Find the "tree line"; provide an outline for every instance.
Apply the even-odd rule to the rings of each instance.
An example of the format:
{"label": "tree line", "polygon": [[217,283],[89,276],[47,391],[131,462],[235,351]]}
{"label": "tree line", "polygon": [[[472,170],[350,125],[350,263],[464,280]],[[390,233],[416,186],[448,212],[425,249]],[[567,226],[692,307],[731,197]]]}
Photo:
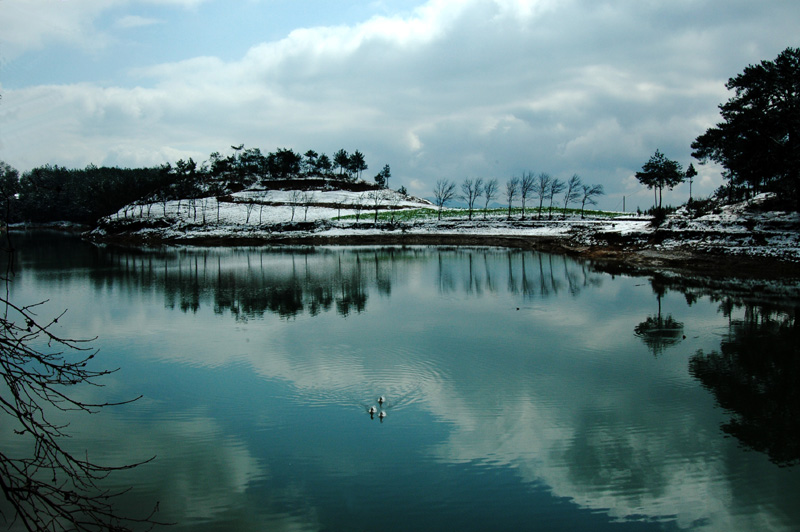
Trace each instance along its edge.
{"label": "tree line", "polygon": [[[282,148],[264,155],[259,148],[246,148],[232,145],[233,153],[225,156],[215,151],[200,165],[191,158],[154,167],[136,168],[100,167],[90,165],[82,169],[71,169],[56,165],[44,165],[22,173],[0,160],[0,209],[4,223],[65,221],[92,224],[103,217],[113,214],[126,205],[139,202],[154,203],[185,199],[191,200],[210,195],[223,196],[257,184],[268,186],[270,181],[309,178],[351,182],[361,179],[368,166],[363,153],[357,150],[350,154],[342,148],[331,157],[310,149],[302,155],[290,149]],[[387,163],[373,179],[380,186],[388,188],[392,170]]]}
{"label": "tree line", "polygon": [[[763,192],[775,192],[780,200],[800,211],[800,49],[788,47],[773,60],[746,67],[743,72],[728,80],[725,87],[734,93],[729,100],[719,106],[722,121],[699,136],[691,143],[692,155],[701,164],[715,162],[724,168],[722,176],[726,182],[714,195],[730,202],[739,201]],[[692,178],[698,174],[691,163],[685,172],[678,163],[657,150],[636,176],[640,182],[654,191],[654,201],[657,214],[663,215],[661,199],[664,187],[670,189],[688,179],[690,184],[690,204]]]}
{"label": "tree line", "polygon": [[[604,194],[604,189],[602,185],[585,184],[577,173],[564,181],[545,172],[537,174],[527,170],[520,177],[514,176],[507,181],[503,192],[508,210],[508,219],[511,219],[514,205],[519,204],[521,208],[521,218],[524,219],[528,202],[538,200],[538,216],[540,220],[546,203],[549,218],[552,219],[554,206],[563,207],[563,217],[566,218],[567,210],[570,204],[580,205],[580,214],[583,219],[586,205],[596,205],[596,197]],[[460,199],[466,203],[470,221],[476,209],[479,209],[482,202],[484,218],[487,216],[490,203],[501,195],[499,180],[494,178],[485,181],[481,178],[465,178],[460,185],[460,194],[458,194],[457,183],[447,179],[438,180],[434,188],[434,202],[438,209],[438,218],[441,219],[443,209],[447,203],[455,199]]]}
{"label": "tree line", "polygon": [[710,161],[720,164],[725,169],[723,176],[727,181],[727,188],[718,192],[733,201],[763,192],[774,192],[786,199],[793,200],[796,208],[800,211],[800,49],[788,47],[773,60],[746,67],[742,73],[728,80],[725,87],[735,94],[719,107],[722,121],[698,137],[692,144],[693,156],[703,163]]}
{"label": "tree line", "polygon": [[[352,154],[341,148],[331,158],[327,154],[309,150],[302,154],[287,148],[280,148],[265,155],[259,148],[244,148],[244,145],[230,146],[235,152],[225,157],[214,151],[200,168],[191,158],[187,161],[177,161],[175,170],[179,173],[201,172],[221,181],[233,190],[240,189],[260,181],[301,178],[321,178],[354,181],[361,179],[368,167],[363,153],[356,149]],[[390,174],[387,164],[376,177],[376,181],[385,181],[387,187]]]}

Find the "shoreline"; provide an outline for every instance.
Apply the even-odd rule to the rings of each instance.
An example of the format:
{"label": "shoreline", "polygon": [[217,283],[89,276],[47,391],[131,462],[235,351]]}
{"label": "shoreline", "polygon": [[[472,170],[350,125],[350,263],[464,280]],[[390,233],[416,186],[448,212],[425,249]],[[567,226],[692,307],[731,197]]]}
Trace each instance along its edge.
{"label": "shoreline", "polygon": [[182,235],[167,236],[162,233],[126,233],[98,235],[90,232],[84,233],[84,237],[96,242],[132,246],[190,246],[213,247],[263,246],[428,246],[501,247],[564,255],[593,262],[602,270],[610,273],[643,275],[662,272],[719,279],[754,278],[800,282],[800,263],[773,256],[745,255],[726,253],[723,246],[716,249],[699,249],[692,245],[661,247],[658,241],[664,239],[657,234],[644,239],[642,234],[634,233],[629,235],[592,233],[590,243],[584,234],[579,238],[569,233],[553,235],[453,232],[416,232],[405,230],[377,230],[365,232],[343,230],[336,232],[281,231],[217,235],[188,232]]}
{"label": "shoreline", "polygon": [[[83,235],[90,240],[141,246],[262,246],[266,245],[329,246],[389,245],[494,246],[562,254],[599,263],[608,270],[636,272],[663,271],[724,278],[800,279],[800,213],[770,210],[775,195],[763,194],[736,204],[706,203],[679,208],[655,228],[651,216],[629,213],[582,213],[562,211],[555,216],[530,210],[514,217],[502,211],[466,213],[462,208],[436,212],[430,204],[400,196],[366,206],[362,197],[345,191],[318,191],[312,203],[292,203],[289,191],[248,191],[237,193],[232,201],[190,203],[171,200],[152,211],[153,204],[128,207],[99,221],[97,226]],[[409,218],[403,218],[403,210],[411,210]],[[273,203],[265,207],[265,198]]]}

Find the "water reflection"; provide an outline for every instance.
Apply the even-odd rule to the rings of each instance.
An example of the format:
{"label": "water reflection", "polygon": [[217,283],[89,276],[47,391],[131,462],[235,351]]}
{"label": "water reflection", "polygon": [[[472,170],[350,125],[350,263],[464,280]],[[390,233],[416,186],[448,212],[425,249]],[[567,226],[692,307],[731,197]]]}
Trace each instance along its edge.
{"label": "water reflection", "polygon": [[636,336],[640,337],[649,348],[655,357],[662,355],[667,348],[678,344],[683,338],[684,323],[674,319],[672,315],[662,316],[662,299],[667,291],[667,287],[657,275],[650,280],[650,282],[657,301],[657,314],[649,315],[644,321],[639,323],[634,329]]}
{"label": "water reflection", "polygon": [[693,281],[655,275],[650,281],[658,302],[658,313],[636,326],[635,333],[642,338],[656,356],[683,340],[683,324],[669,315],[662,319],[661,300],[670,289],[683,295],[689,308],[705,296],[717,306],[717,311],[727,320],[726,328],[720,339],[718,349],[698,349],[688,362],[689,373],[715,396],[717,403],[733,417],[720,426],[724,434],[734,437],[747,448],[764,453],[775,463],[786,467],[800,463],[800,358],[800,326],[797,319],[799,309],[787,293],[751,290],[738,286],[732,295],[724,290],[716,290]]}
{"label": "water reflection", "polygon": [[[570,259],[566,257],[509,250],[486,249],[482,250],[456,248],[452,249],[440,248],[438,252],[438,288],[440,293],[445,294],[460,292],[481,296],[485,293],[496,293],[504,288],[508,293],[522,295],[526,298],[532,298],[556,296],[565,291],[571,295],[578,295],[584,288],[602,285],[602,276],[593,271],[589,263]],[[459,287],[456,281],[460,279],[462,283]],[[505,273],[505,282],[501,279]]]}
{"label": "water reflection", "polygon": [[735,437],[749,448],[765,453],[777,464],[788,465],[800,463],[800,356],[800,327],[797,320],[798,307],[781,310],[758,304],[742,304],[744,315],[736,320],[731,315],[736,305],[729,298],[720,303],[720,309],[729,319],[727,332],[723,335],[719,350],[708,352],[700,350],[689,360],[690,373],[713,393],[720,405],[732,414],[731,420],[722,425],[722,430],[727,434]]}
{"label": "water reflection", "polygon": [[20,251],[20,264],[36,264],[36,270],[47,274],[52,268],[62,280],[88,272],[97,288],[119,283],[130,289],[147,291],[157,289],[163,292],[166,306],[193,313],[210,304],[216,313],[227,314],[243,320],[271,313],[290,319],[306,312],[312,316],[333,310],[341,316],[364,312],[368,302],[370,289],[374,287],[379,295],[391,295],[399,265],[426,261],[435,256],[438,263],[437,283],[440,294],[463,293],[479,296],[504,290],[527,298],[556,297],[563,293],[577,296],[583,289],[601,286],[603,276],[592,271],[590,264],[560,256],[486,248],[479,249],[408,247],[364,248],[238,248],[234,249],[168,248],[144,250],[136,248],[106,247],[86,247],[91,258],[52,262],[51,253],[70,258],[75,253],[65,253],[64,239],[55,234],[44,237],[37,235],[37,241],[26,240]]}
{"label": "water reflection", "polygon": [[369,261],[380,261],[379,254],[350,256],[332,251],[316,254],[300,251],[292,253],[251,250],[237,252],[238,256],[232,262],[228,256],[223,260],[218,251],[179,251],[172,257],[165,257],[162,264],[153,264],[153,257],[139,257],[128,255],[111,257],[114,268],[129,279],[137,279],[137,271],[147,284],[157,283],[163,285],[166,305],[187,312],[197,312],[203,304],[212,304],[215,313],[227,313],[239,319],[259,317],[271,312],[285,318],[291,318],[306,312],[312,316],[335,309],[342,316],[364,311],[367,303],[366,285],[373,283],[382,291],[390,290],[391,282],[380,267],[372,269]]}
{"label": "water reflection", "polygon": [[[753,312],[723,289],[691,286],[660,277],[648,284],[640,278],[600,274],[589,264],[562,257],[513,250],[413,248],[230,249],[130,250],[93,247],[64,267],[42,255],[24,264],[38,291],[62,286],[81,324],[96,320],[102,342],[113,329],[115,342],[100,353],[117,353],[124,366],[112,390],[121,385],[147,395],[146,412],[108,424],[108,434],[91,435],[119,453],[159,454],[154,470],[133,473],[136,485],[162,499],[162,509],[188,529],[256,529],[263,528],[421,530],[518,530],[534,523],[552,530],[795,529],[800,521],[798,468],[778,468],[759,453],[743,453],[734,438],[725,438],[718,428],[733,415],[739,432],[761,428],[766,452],[792,454],[774,432],[797,434],[788,421],[798,410],[790,376],[796,376],[796,313],[782,305]],[[669,317],[683,324],[680,342],[634,333],[643,316],[662,323]],[[757,357],[758,337],[770,336],[787,350],[767,360]],[[392,410],[383,423],[369,418],[368,409],[384,393]],[[736,403],[743,382],[748,404]],[[214,488],[215,477],[224,479],[224,488]]]}

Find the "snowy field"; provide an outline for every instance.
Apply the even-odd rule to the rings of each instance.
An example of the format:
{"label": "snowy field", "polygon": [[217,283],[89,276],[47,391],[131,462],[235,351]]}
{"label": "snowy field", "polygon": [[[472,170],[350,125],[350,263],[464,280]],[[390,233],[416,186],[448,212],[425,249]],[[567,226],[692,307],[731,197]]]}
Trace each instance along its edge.
{"label": "snowy field", "polygon": [[721,251],[730,255],[746,255],[772,257],[793,261],[800,261],[800,212],[764,211],[759,207],[775,196],[768,193],[759,195],[750,200],[735,204],[722,206],[719,213],[708,214],[695,218],[689,216],[685,206],[680,209],[658,230],[674,234],[674,238],[666,238],[661,245],[666,249],[681,247],[688,247],[702,251]]}
{"label": "snowy field", "polygon": [[[661,227],[654,228],[649,217],[623,213],[610,216],[581,218],[575,214],[562,220],[560,212],[553,219],[515,216],[510,221],[505,214],[494,214],[485,219],[481,210],[476,210],[472,220],[467,220],[464,209],[445,209],[442,221],[436,219],[437,207],[424,200],[416,200],[388,190],[375,192],[323,191],[265,191],[249,190],[235,194],[227,201],[219,201],[214,197],[143,205],[130,205],[106,219],[92,234],[99,238],[111,233],[127,232],[143,238],[187,242],[205,239],[244,238],[269,240],[278,233],[282,236],[344,237],[357,235],[426,234],[545,238],[565,239],[573,246],[602,247],[614,241],[636,248],[667,252],[677,250],[777,258],[800,263],[800,214],[793,212],[763,212],[758,208],[770,196],[762,195],[747,202],[718,208],[714,214],[692,217],[684,206],[669,217]],[[431,211],[429,216],[391,224],[384,219],[373,225],[376,204],[383,217],[388,210],[422,209]]]}
{"label": "snowy field", "polygon": [[[178,220],[188,223],[210,224],[241,229],[251,225],[254,229],[260,226],[292,222],[312,222],[320,220],[329,220],[359,213],[365,217],[374,210],[376,202],[381,210],[387,209],[434,208],[431,204],[423,201],[414,201],[394,191],[382,191],[377,200],[371,192],[329,191],[264,191],[248,190],[231,195],[234,201],[218,201],[213,197],[196,199],[193,203],[187,200],[154,203],[147,205],[129,205],[108,218],[112,220],[137,219],[165,219]],[[334,209],[333,205],[341,205]]]}

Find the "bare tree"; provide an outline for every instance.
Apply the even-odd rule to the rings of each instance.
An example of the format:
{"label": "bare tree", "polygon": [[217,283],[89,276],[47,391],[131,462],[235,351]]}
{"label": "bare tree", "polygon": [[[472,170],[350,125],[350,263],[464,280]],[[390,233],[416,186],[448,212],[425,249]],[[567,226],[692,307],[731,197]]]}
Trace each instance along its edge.
{"label": "bare tree", "polygon": [[483,194],[485,199],[484,214],[484,219],[486,219],[488,210],[488,206],[491,201],[497,197],[499,187],[498,180],[495,178],[487,181],[483,189]]}
{"label": "bare tree", "polygon": [[604,190],[602,185],[591,185],[583,184],[581,188],[581,218],[584,218],[584,209],[586,204],[592,205],[596,205],[597,201],[593,197],[605,194]]}
{"label": "bare tree", "polygon": [[541,219],[544,199],[546,198],[549,192],[552,179],[549,174],[542,172],[537,177],[534,191],[539,200],[538,218]]}
{"label": "bare tree", "polygon": [[289,204],[291,211],[291,217],[290,221],[294,222],[293,221],[295,214],[296,207],[297,207],[301,200],[302,195],[301,191],[297,190],[293,190],[290,195],[289,200]]}
{"label": "bare tree", "polygon": [[520,194],[522,210],[522,220],[525,216],[525,208],[526,202],[528,195],[534,190],[535,180],[533,172],[524,172],[520,181]]}
{"label": "bare tree", "polygon": [[518,177],[513,177],[506,183],[506,198],[508,205],[508,218],[511,218],[512,207],[516,197],[519,191],[520,181]]}
{"label": "bare tree", "polygon": [[[83,385],[103,386],[97,381],[117,370],[90,370],[87,365],[97,354],[88,344],[89,340],[74,340],[56,335],[53,331],[64,312],[49,321],[41,321],[38,315],[43,303],[21,306],[15,304],[7,297],[0,297],[0,376],[3,384],[0,394],[0,411],[7,416],[4,425],[15,433],[20,445],[13,446],[23,456],[0,451],[0,488],[13,509],[14,515],[3,515],[8,522],[16,521],[29,531],[75,531],[131,530],[133,526],[152,526],[158,505],[146,516],[128,517],[117,514],[113,504],[125,491],[108,491],[102,487],[102,481],[115,472],[134,468],[153,459],[127,465],[107,466],[90,461],[88,453],[76,454],[61,442],[69,438],[68,423],[53,420],[53,416],[91,414],[107,406],[126,404],[138,399],[113,403],[92,403],[79,399],[79,394],[71,394],[70,390]],[[10,277],[2,280],[8,284]]]}
{"label": "bare tree", "polygon": [[567,183],[564,195],[564,207],[563,218],[566,219],[568,205],[571,203],[576,202],[580,199],[580,189],[582,184],[580,177],[574,173]]}
{"label": "bare tree", "polygon": [[558,178],[554,178],[551,182],[547,193],[549,202],[549,208],[548,215],[549,219],[552,219],[552,210],[554,202],[554,198],[563,191],[565,187],[565,183]]}
{"label": "bare tree", "polygon": [[302,195],[301,200],[303,205],[304,211],[304,222],[307,221],[307,214],[310,207],[315,201],[315,193],[312,191],[305,191]]}
{"label": "bare tree", "polygon": [[263,210],[269,194],[269,192],[264,192],[261,197],[259,215],[259,225],[262,225],[263,214]]}
{"label": "bare tree", "polygon": [[441,179],[437,181],[434,189],[435,203],[438,207],[438,219],[441,220],[442,210],[446,203],[450,201],[454,198],[456,184],[446,179]]}
{"label": "bare tree", "polygon": [[469,178],[466,178],[461,186],[462,193],[461,198],[468,203],[468,217],[471,221],[474,209],[474,205],[478,197],[480,197],[482,193],[483,181],[481,177],[474,180]]}
{"label": "bare tree", "polygon": [[166,216],[167,212],[167,205],[170,199],[169,191],[165,185],[159,191],[159,200],[161,201],[163,209],[163,215]]}
{"label": "bare tree", "polygon": [[252,212],[254,209],[256,205],[253,201],[247,201],[247,203],[245,203],[246,213],[246,224],[249,224],[249,220]]}
{"label": "bare tree", "polygon": [[364,208],[367,198],[367,194],[362,192],[353,202],[353,207],[356,213],[356,223],[358,223],[360,219],[361,212]]}
{"label": "bare tree", "polygon": [[369,192],[367,196],[368,200],[372,203],[374,211],[374,223],[377,224],[378,218],[378,212],[382,203],[386,199],[386,195],[384,190],[374,190]]}
{"label": "bare tree", "polygon": [[398,207],[403,198],[399,193],[391,193],[388,189],[384,191],[386,200],[391,214],[390,219],[390,223],[394,225],[397,211],[398,211]]}

